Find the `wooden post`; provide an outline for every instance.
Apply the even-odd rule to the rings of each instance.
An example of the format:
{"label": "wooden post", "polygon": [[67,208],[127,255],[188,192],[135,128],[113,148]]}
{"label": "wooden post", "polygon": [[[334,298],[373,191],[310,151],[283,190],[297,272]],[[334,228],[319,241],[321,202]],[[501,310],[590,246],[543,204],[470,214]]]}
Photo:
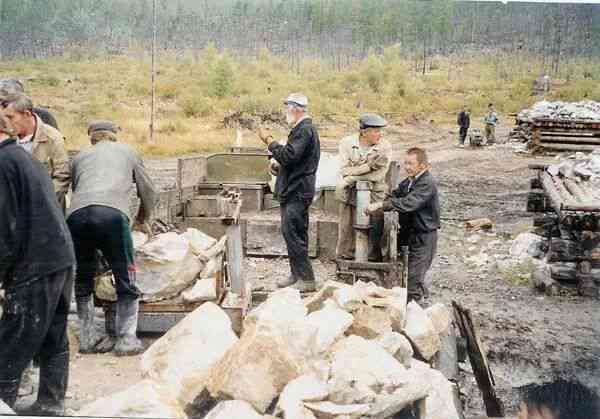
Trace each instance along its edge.
{"label": "wooden post", "polygon": [[156,92],[156,52],[157,30],[157,0],[153,0],[153,33],[152,44],[151,85],[152,83],[151,90],[152,90],[151,97],[151,105],[150,128],[150,143],[153,144],[155,143],[154,131],[155,125]]}

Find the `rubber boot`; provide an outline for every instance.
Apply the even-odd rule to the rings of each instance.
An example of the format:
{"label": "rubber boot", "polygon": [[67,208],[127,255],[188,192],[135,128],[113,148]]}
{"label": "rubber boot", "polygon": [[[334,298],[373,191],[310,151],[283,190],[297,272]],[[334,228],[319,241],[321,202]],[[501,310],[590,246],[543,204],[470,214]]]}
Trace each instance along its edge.
{"label": "rubber boot", "polygon": [[117,340],[113,352],[118,356],[126,356],[139,354],[144,351],[143,345],[136,335],[137,329],[138,319],[139,299],[119,299],[116,305],[116,322]]}
{"label": "rubber boot", "polygon": [[97,352],[95,346],[100,342],[101,338],[96,332],[94,323],[95,311],[94,301],[92,296],[88,296],[86,297],[78,297],[76,300],[78,317],[80,321],[79,344],[79,353],[85,354]]}
{"label": "rubber boot", "polygon": [[95,348],[97,353],[107,353],[112,351],[116,343],[116,303],[112,303],[110,309],[105,309],[104,313],[105,319],[105,330],[106,334],[96,346]]}
{"label": "rubber boot", "polygon": [[20,380],[0,380],[0,398],[8,407],[13,408],[17,398],[19,388]]}
{"label": "rubber boot", "polygon": [[18,411],[18,415],[33,416],[65,416],[65,397],[68,385],[69,369],[69,353],[65,352],[54,356],[40,366],[40,379],[37,400],[29,407]]}

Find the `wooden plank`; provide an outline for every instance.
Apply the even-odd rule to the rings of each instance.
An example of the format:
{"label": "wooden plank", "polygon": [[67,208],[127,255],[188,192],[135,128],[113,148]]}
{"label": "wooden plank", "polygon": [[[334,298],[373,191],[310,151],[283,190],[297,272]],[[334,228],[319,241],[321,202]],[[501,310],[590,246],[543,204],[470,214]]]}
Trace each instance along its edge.
{"label": "wooden plank", "polygon": [[226,230],[227,240],[227,271],[232,291],[237,294],[243,296],[245,291],[244,282],[244,276],[242,272],[243,253],[242,230],[240,223],[228,225]]}
{"label": "wooden plank", "polygon": [[550,174],[544,172],[541,177],[542,185],[546,193],[552,207],[561,218],[562,216],[562,199],[560,195]]}
{"label": "wooden plank", "polygon": [[600,145],[578,144],[573,144],[551,143],[537,143],[537,145],[544,148],[544,149],[560,151],[592,151],[600,149]]}
{"label": "wooden plank", "polygon": [[473,322],[470,310],[462,308],[455,300],[452,303],[454,309],[455,319],[462,336],[467,340],[467,349],[472,367],[478,386],[482,393],[483,399],[488,417],[504,417],[504,407],[495,390],[495,382],[490,368],[488,364],[486,355],[483,346],[480,341]]}
{"label": "wooden plank", "polygon": [[596,144],[600,144],[600,137],[595,137],[563,136],[541,136],[541,143],[563,143],[570,144],[568,143],[579,144],[589,144],[593,145]]}

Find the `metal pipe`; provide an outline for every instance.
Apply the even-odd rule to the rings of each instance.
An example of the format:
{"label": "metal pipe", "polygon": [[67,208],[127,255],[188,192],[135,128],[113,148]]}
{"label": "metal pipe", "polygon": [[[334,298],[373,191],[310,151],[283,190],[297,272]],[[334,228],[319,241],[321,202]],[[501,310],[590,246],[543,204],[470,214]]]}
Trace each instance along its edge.
{"label": "metal pipe", "polygon": [[355,260],[358,262],[368,262],[368,243],[369,229],[371,228],[369,215],[365,214],[365,211],[370,203],[371,187],[370,182],[364,181],[358,181],[356,184],[356,202],[355,221],[354,225],[355,231]]}

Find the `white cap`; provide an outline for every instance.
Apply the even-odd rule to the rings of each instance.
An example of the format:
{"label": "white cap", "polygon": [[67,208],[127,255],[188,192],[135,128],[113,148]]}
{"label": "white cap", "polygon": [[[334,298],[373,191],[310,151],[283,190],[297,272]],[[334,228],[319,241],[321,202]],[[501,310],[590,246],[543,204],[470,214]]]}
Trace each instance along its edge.
{"label": "white cap", "polygon": [[283,103],[287,105],[290,104],[296,105],[302,107],[307,107],[308,105],[308,100],[306,96],[304,94],[300,93],[291,93],[286,99]]}

